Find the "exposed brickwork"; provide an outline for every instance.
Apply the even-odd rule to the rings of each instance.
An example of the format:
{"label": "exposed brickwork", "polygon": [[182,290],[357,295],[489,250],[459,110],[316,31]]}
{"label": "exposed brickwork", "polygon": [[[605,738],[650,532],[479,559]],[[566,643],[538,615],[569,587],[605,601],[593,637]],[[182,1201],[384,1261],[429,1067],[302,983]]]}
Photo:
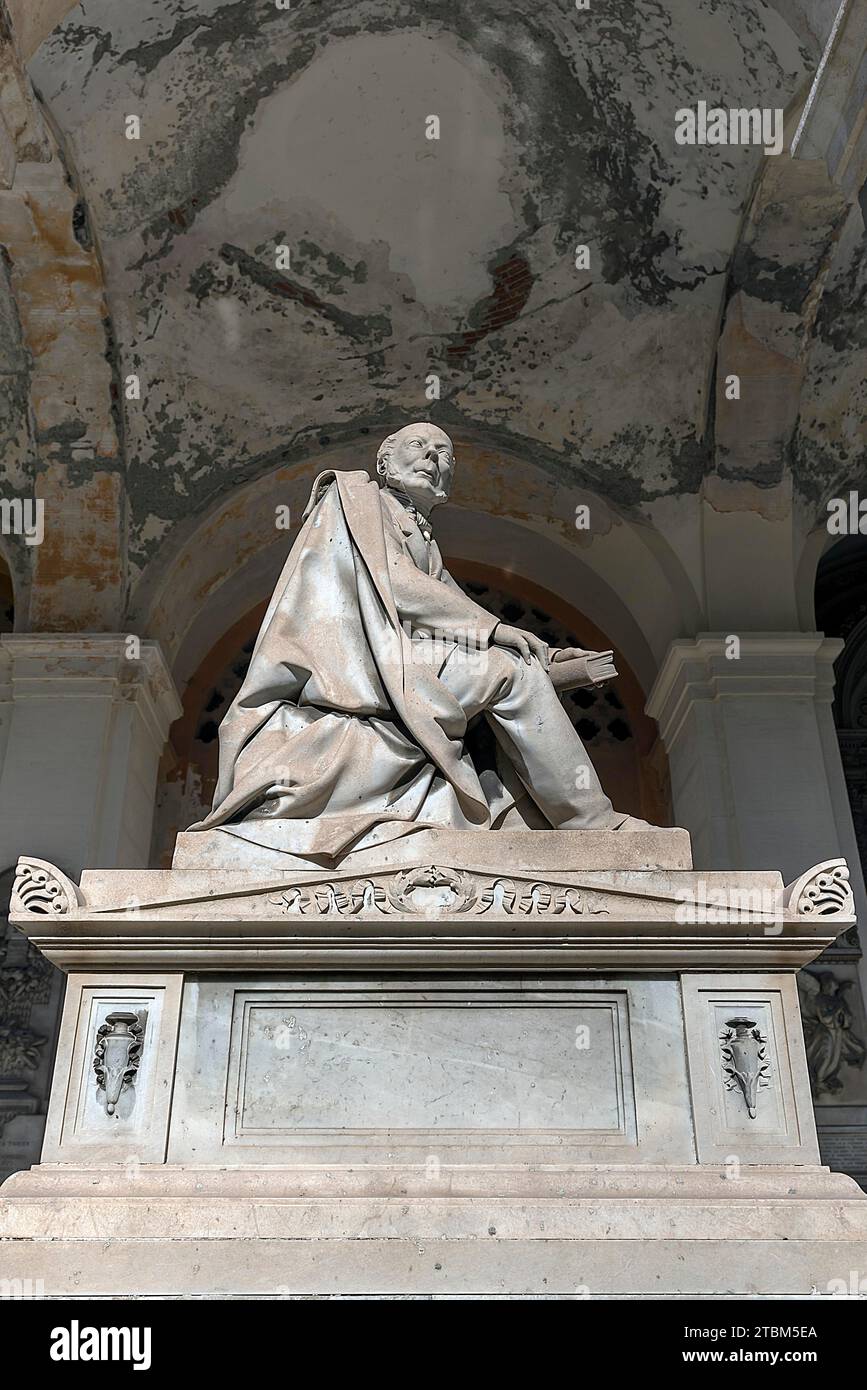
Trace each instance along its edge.
{"label": "exposed brickwork", "polygon": [[508,259],[491,268],[495,286],[490,297],[477,307],[472,316],[479,319],[477,325],[461,334],[447,349],[448,359],[455,360],[465,356],[487,335],[513,321],[520,315],[529,296],[534,280],[527,261],[517,253],[512,253]]}

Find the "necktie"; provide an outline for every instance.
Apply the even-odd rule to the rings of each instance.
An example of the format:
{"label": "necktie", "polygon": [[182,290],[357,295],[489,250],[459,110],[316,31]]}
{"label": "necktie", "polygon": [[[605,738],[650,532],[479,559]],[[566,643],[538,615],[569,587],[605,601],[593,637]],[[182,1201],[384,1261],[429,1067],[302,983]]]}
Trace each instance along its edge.
{"label": "necktie", "polygon": [[405,509],[420,531],[429,545],[432,538],[432,528],[429,519],[423,515],[406,494],[395,488],[390,488],[393,494]]}

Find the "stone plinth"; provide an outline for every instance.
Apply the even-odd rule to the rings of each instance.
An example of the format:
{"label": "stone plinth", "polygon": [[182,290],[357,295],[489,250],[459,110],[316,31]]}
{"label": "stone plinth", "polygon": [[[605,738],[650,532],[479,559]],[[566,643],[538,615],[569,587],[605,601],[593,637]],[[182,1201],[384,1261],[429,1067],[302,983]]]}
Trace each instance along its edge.
{"label": "stone plinth", "polygon": [[845,863],[828,860],[786,886],[778,873],[698,874],[677,832],[659,832],[655,857],[641,835],[515,833],[411,838],[342,867],[176,867],[168,871],[88,871],[77,886],[46,863],[20,861],[11,920],[69,979],[42,1164],[0,1189],[0,1277],[42,1278],[56,1296],[121,1294],[311,1296],[331,1294],[605,1296],[829,1293],[867,1262],[867,1199],[855,1183],[820,1166],[794,975],[854,921]]}
{"label": "stone plinth", "polygon": [[11,1177],[2,1189],[3,1277],[42,1278],[53,1296],[186,1295],[331,1296],[335,1295],[603,1297],[829,1294],[864,1266],[867,1200],[851,1179],[817,1168],[687,1166],[592,1168],[441,1170],[434,1181],[423,1163],[410,1170],[265,1172],[260,1169],[175,1168],[102,1171],[47,1166]]}
{"label": "stone plinth", "polygon": [[[689,833],[682,829],[658,829],[621,833],[614,831],[501,831],[485,833],[429,829],[394,838],[342,858],[341,872],[358,874],[365,870],[431,863],[458,864],[469,869],[483,869],[500,874],[507,868],[544,876],[545,872],[567,870],[683,870],[693,868]],[[320,869],[322,865],[292,854],[286,847],[292,833],[291,823],[277,821],[236,824],[207,831],[181,833],[177,838],[172,867],[177,870],[211,870]]]}

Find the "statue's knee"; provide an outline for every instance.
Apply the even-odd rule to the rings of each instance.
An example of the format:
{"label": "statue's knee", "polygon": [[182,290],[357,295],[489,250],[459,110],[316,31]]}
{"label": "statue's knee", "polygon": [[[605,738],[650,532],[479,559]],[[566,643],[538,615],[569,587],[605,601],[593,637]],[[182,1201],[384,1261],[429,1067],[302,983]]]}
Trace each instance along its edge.
{"label": "statue's knee", "polygon": [[507,649],[500,647],[490,647],[487,652],[489,676],[503,686],[511,687],[520,676],[520,660],[516,654]]}
{"label": "statue's knee", "polygon": [[542,699],[550,688],[550,677],[541,662],[534,655],[528,663],[517,653],[509,649],[492,649],[496,654],[494,658],[496,673],[495,677],[501,694],[519,694],[526,699]]}

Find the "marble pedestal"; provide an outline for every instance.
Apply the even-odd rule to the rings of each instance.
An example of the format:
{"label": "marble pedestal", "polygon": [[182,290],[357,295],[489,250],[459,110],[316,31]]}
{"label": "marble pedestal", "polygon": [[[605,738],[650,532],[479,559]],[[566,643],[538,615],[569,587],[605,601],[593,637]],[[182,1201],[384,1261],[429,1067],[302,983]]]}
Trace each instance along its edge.
{"label": "marble pedestal", "polygon": [[42,1281],[48,1296],[170,1296],[610,1297],[834,1294],[867,1272],[867,1199],[855,1183],[820,1166],[794,976],[855,920],[845,863],[828,860],[786,886],[778,873],[696,873],[685,832],[436,834],[409,839],[336,869],[285,863],[277,842],[265,868],[242,862],[216,869],[209,837],[186,837],[169,871],[89,871],[78,886],[41,861],[20,860],[11,921],[69,977],[42,1163],[0,1188],[0,1279]]}

